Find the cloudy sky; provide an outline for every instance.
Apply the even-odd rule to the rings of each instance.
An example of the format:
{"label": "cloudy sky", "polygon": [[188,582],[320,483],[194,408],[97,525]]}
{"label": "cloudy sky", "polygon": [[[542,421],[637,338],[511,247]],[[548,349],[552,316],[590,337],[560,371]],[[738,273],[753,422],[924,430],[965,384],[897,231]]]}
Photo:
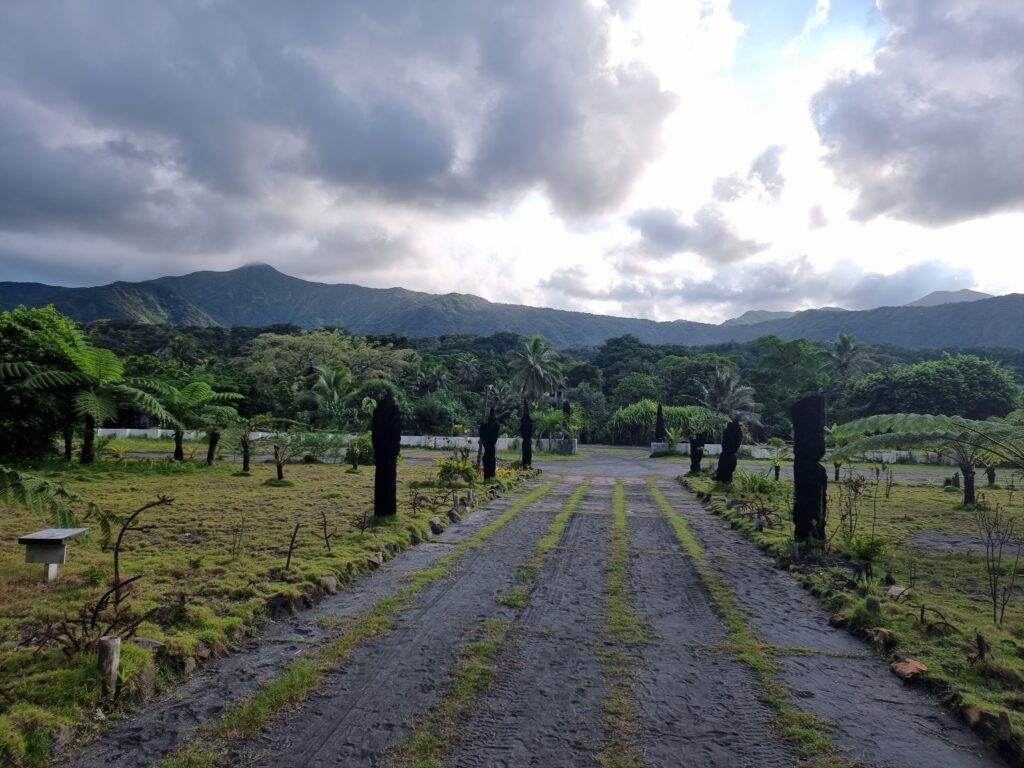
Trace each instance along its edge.
{"label": "cloudy sky", "polygon": [[829,305],[857,308],[903,303],[938,289],[974,288],[992,293],[1024,292],[1024,6],[1021,0],[538,0],[459,0],[289,3],[234,0],[79,2],[11,0],[0,7],[0,279],[84,286],[265,262],[306,280],[472,293],[494,300],[662,319],[721,320],[749,309],[793,309]]}

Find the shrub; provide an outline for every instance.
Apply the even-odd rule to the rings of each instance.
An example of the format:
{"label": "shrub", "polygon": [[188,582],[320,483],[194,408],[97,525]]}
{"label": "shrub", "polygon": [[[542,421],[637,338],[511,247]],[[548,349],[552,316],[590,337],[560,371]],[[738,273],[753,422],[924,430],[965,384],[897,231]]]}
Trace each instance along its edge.
{"label": "shrub", "polygon": [[476,469],[468,458],[454,456],[438,459],[438,482],[442,485],[450,485],[459,481],[472,485],[476,479]]}
{"label": "shrub", "polygon": [[353,446],[357,446],[359,452],[358,465],[375,465],[372,441],[372,437],[370,431],[356,436],[352,440],[346,450],[345,457],[346,463],[353,464]]}

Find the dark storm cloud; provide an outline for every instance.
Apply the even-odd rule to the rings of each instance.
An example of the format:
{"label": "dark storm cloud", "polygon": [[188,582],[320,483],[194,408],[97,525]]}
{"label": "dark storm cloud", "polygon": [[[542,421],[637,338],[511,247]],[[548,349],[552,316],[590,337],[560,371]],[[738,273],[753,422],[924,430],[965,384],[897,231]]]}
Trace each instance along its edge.
{"label": "dark storm cloud", "polygon": [[859,192],[853,215],[863,220],[884,214],[933,227],[998,212],[1024,209],[1024,24],[1024,4],[1018,0],[886,0],[879,7],[892,28],[875,58],[873,72],[849,75],[828,84],[812,101],[812,114],[826,152],[825,160],[841,183]]}
{"label": "dark storm cloud", "polygon": [[660,318],[687,319],[708,312],[718,314],[724,319],[751,309],[790,310],[806,307],[839,306],[849,309],[865,309],[906,304],[936,290],[955,290],[973,286],[974,280],[969,270],[954,267],[938,261],[925,261],[888,275],[869,272],[850,262],[841,262],[826,270],[815,268],[806,257],[799,257],[786,262],[749,264],[731,267],[728,276],[716,274],[707,279],[626,276],[609,288],[597,289],[592,287],[582,267],[557,270],[539,287],[573,300],[575,305],[594,300],[618,303],[624,313],[650,317],[652,307],[658,307]]}
{"label": "dark storm cloud", "polygon": [[7,3],[0,15],[0,231],[47,233],[55,239],[81,233],[106,237],[114,249],[200,251],[228,260],[259,236],[287,235],[289,223],[266,214],[268,200],[290,184],[313,181],[340,202],[353,198],[378,204],[382,219],[391,205],[466,212],[513,200],[532,188],[542,189],[562,216],[585,219],[620,204],[657,149],[660,126],[674,104],[649,71],[633,66],[610,67],[606,61],[610,11],[583,0],[554,3],[526,0],[495,5],[466,0],[444,2],[317,2],[296,6],[269,2],[117,2],[86,6],[69,0],[45,4]]}
{"label": "dark storm cloud", "polygon": [[739,236],[716,205],[710,203],[697,210],[692,224],[682,221],[678,211],[662,208],[652,208],[639,210],[630,215],[626,222],[640,234],[641,240],[634,255],[641,257],[650,256],[657,258],[685,252],[695,253],[711,264],[729,263],[739,261],[765,249],[769,245]]}

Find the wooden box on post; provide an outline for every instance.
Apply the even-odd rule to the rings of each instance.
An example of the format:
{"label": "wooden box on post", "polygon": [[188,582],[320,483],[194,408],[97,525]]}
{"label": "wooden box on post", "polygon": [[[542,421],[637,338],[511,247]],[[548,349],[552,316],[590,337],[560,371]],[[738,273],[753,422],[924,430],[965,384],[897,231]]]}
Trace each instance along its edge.
{"label": "wooden box on post", "polygon": [[44,565],[44,577],[47,582],[52,581],[56,578],[58,566],[66,562],[67,541],[88,532],[88,528],[58,528],[39,531],[19,538],[19,543],[26,546],[26,562]]}

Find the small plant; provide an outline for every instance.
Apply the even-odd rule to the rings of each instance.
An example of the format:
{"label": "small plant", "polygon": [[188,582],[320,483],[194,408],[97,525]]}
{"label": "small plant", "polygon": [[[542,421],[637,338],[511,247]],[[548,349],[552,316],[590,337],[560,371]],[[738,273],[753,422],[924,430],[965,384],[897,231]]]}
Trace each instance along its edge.
{"label": "small plant", "polygon": [[102,568],[94,566],[88,566],[83,573],[83,582],[88,585],[94,587],[102,585],[106,579],[106,572]]}
{"label": "small plant", "polygon": [[[976,519],[985,549],[985,561],[988,591],[988,596],[991,602],[993,623],[1002,627],[1006,608],[1013,595],[1024,542],[1019,536],[1015,536],[1015,518],[1006,517],[1001,506],[997,504],[992,511],[981,497],[975,509]],[[1003,564],[1004,550],[1008,547],[1016,549],[1013,563],[1007,572]]]}
{"label": "small plant", "polygon": [[476,470],[469,458],[453,455],[438,460],[438,481],[440,485],[449,486],[459,481],[471,485],[476,482]]}
{"label": "small plant", "polygon": [[332,529],[331,530],[326,510],[320,509],[321,525],[321,532],[319,536],[322,540],[328,552],[332,552],[331,543],[331,539],[336,537],[338,533],[336,529]]}
{"label": "small plant", "polygon": [[239,557],[241,553],[243,537],[246,531],[247,518],[244,512],[240,514],[234,526],[230,529],[231,539],[231,560],[236,561]]}
{"label": "small plant", "polygon": [[199,555],[199,556],[188,558],[187,563],[189,568],[194,571],[197,571],[201,569],[203,565],[205,557],[203,555]]}

